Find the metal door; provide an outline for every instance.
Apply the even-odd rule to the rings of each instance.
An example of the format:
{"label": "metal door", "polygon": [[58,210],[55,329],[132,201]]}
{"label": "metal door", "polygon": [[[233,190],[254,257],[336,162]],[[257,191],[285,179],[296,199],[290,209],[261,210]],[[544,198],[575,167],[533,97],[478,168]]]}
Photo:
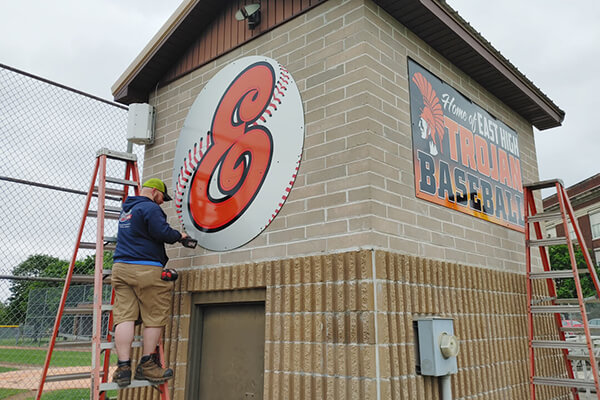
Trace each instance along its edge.
{"label": "metal door", "polygon": [[201,346],[196,353],[200,358],[192,361],[195,365],[196,374],[197,383],[190,386],[192,392],[188,398],[203,400],[258,400],[263,399],[265,310],[264,303],[232,303],[217,305],[197,305],[196,325],[198,332],[192,332],[192,346]]}

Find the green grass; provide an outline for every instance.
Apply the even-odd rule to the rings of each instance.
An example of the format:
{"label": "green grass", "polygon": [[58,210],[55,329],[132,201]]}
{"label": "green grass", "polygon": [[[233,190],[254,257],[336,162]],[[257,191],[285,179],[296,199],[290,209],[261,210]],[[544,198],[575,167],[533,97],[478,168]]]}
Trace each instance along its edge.
{"label": "green grass", "polygon": [[12,389],[0,388],[0,399],[5,399],[7,398],[15,395],[22,392],[26,392],[29,390],[19,389]]}
{"label": "green grass", "polygon": [[[74,389],[60,390],[49,392],[44,392],[41,398],[43,400],[66,400],[64,399],[73,400],[89,400],[90,396],[90,389],[86,388],[79,389]],[[118,391],[106,391],[106,398],[116,397]],[[30,397],[25,400],[34,400],[36,397]]]}
{"label": "green grass", "polygon": [[17,343],[16,339],[12,338],[5,338],[0,340],[0,346],[21,346],[42,347],[46,347],[49,341],[48,338],[44,338],[36,342],[32,339],[28,338],[22,339]]}
{"label": "green grass", "polygon": [[[14,349],[0,348],[0,362],[18,364],[38,365],[42,366],[44,365],[47,349]],[[70,351],[58,350],[53,351],[50,367],[57,367],[80,366],[91,366],[91,352]],[[116,354],[112,351],[111,358],[111,363],[116,363]]]}
{"label": "green grass", "polygon": [[9,368],[0,366],[0,373],[14,371],[18,369],[13,368]]}
{"label": "green grass", "polygon": [[[47,351],[40,349],[10,349],[2,348],[0,351],[0,362],[20,364],[40,365],[44,364]],[[50,366],[62,367],[71,366],[78,366],[91,365],[91,352],[61,351],[54,350]]]}

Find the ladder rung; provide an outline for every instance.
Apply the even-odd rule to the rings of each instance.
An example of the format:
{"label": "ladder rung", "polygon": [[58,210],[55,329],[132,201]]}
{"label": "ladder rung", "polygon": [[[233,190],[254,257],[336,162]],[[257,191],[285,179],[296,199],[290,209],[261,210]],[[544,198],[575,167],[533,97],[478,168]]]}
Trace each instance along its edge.
{"label": "ladder rung", "polygon": [[[66,307],[63,312],[66,314],[91,314],[93,311],[93,304],[87,304],[77,307]],[[111,311],[113,308],[113,306],[109,304],[104,304],[100,307],[102,312]]]}
{"label": "ladder rung", "polygon": [[[552,237],[550,238],[540,239],[528,240],[526,244],[526,245],[530,247],[537,246],[548,246],[564,244],[568,243],[566,237]],[[572,240],[575,241],[575,239]]]}
{"label": "ladder rung", "polygon": [[[116,220],[120,218],[120,213],[109,212],[105,212],[104,217],[106,219],[111,219]],[[88,216],[91,217],[97,218],[98,216],[98,211],[94,210],[89,210],[88,212]]]}
{"label": "ladder rung", "polygon": [[558,183],[562,186],[564,186],[564,184],[562,180],[558,179],[550,179],[552,180],[547,180],[528,183],[523,183],[523,187],[533,191],[533,190],[537,190],[547,188],[555,187],[555,184]]}
{"label": "ladder rung", "polygon": [[[47,376],[45,381],[48,382],[56,382],[73,380],[86,379],[90,379],[91,375],[91,372],[78,372],[80,373],[61,374],[49,376]],[[104,376],[103,371],[100,371],[100,376]]]}
{"label": "ladder rung", "polygon": [[543,306],[531,306],[531,313],[571,313],[580,312],[579,305],[545,305]]}
{"label": "ladder rung", "polygon": [[[80,246],[79,247],[83,249],[96,249],[96,243],[94,242],[80,242]],[[103,246],[105,251],[110,251],[115,250],[116,247],[117,246],[111,243],[108,243]]]}
{"label": "ladder rung", "polygon": [[[578,304],[579,300],[576,298],[564,298],[562,299],[556,299],[556,303],[559,304]],[[600,301],[596,296],[591,296],[589,297],[583,298],[583,302],[586,303],[599,303]]]}
{"label": "ladder rung", "polygon": [[[583,335],[584,333],[584,327],[582,326],[580,327],[561,327],[560,330],[564,332],[566,332]],[[600,326],[588,326],[590,331],[590,334],[595,335],[600,335]]]}
{"label": "ladder rung", "polygon": [[106,210],[104,211],[119,213],[122,211],[122,208],[120,207],[109,206],[105,205],[104,209]]}
{"label": "ladder rung", "polygon": [[531,303],[533,305],[534,305],[551,301],[556,301],[557,299],[557,297],[543,297],[545,298],[533,299]]}
{"label": "ladder rung", "polygon": [[555,341],[545,340],[532,340],[532,347],[537,348],[544,348],[567,349],[587,349],[587,344],[585,343],[565,341],[559,340]]}
{"label": "ladder rung", "polygon": [[[120,201],[122,198],[124,194],[124,189],[105,188],[105,194],[108,195],[118,196],[118,198],[110,198],[110,200]],[[98,191],[98,187],[96,185],[93,190],[94,195],[97,196]]]}
{"label": "ladder rung", "polygon": [[105,178],[107,182],[131,186],[135,187],[139,186],[137,181],[128,180],[120,178],[112,177],[108,177],[108,176]]}
{"label": "ladder rung", "polygon": [[[569,270],[553,270],[549,271],[531,272],[529,277],[532,279],[544,279],[567,278],[573,278],[574,276],[572,270],[568,269]],[[578,269],[577,272],[579,274],[584,274],[589,273],[589,270],[585,269]]]}
{"label": "ladder rung", "polygon": [[131,384],[125,387],[119,387],[116,383],[112,382],[102,383],[100,385],[100,390],[101,392],[111,390],[115,390],[133,388],[140,387],[155,386],[159,386],[156,384],[154,384],[146,380],[135,380],[135,379],[131,381]]}
{"label": "ladder rung", "polygon": [[[570,360],[573,361],[585,361],[590,362],[590,359],[589,354],[570,354],[566,357]],[[596,359],[597,364],[600,360]]]}
{"label": "ladder rung", "polygon": [[[57,347],[85,347],[92,346],[93,343],[90,339],[85,341],[64,341],[56,342],[55,345]],[[101,342],[100,346],[101,350],[111,349],[115,349],[115,342]],[[143,347],[143,341],[140,340],[132,342],[132,347]]]}
{"label": "ladder rung", "polygon": [[[115,347],[115,343],[113,342],[103,342],[100,344],[100,348],[103,350],[110,349],[114,349]],[[131,347],[143,347],[143,341],[133,341]]]}
{"label": "ladder rung", "polygon": [[100,148],[96,153],[96,157],[103,155],[105,155],[109,158],[114,159],[125,161],[137,161],[137,155],[132,153],[122,152],[111,150],[107,148]]}
{"label": "ladder rung", "polygon": [[88,340],[84,341],[72,341],[66,340],[68,341],[56,341],[55,343],[55,347],[87,347],[91,346],[92,342],[92,341]]}
{"label": "ladder rung", "polygon": [[63,311],[64,314],[83,314],[87,315],[91,314],[92,310],[91,308],[86,308],[88,307],[83,308],[77,307],[65,307]]}
{"label": "ladder rung", "polygon": [[528,217],[528,222],[533,223],[531,222],[550,221],[560,219],[562,218],[562,213],[559,211],[551,211],[547,212],[541,212],[534,215]]}
{"label": "ladder rung", "polygon": [[595,384],[593,380],[572,379],[564,378],[542,377],[533,377],[533,383],[537,385],[544,385],[566,387],[571,387],[589,389],[595,389]]}
{"label": "ladder rung", "polygon": [[[135,341],[139,341],[143,340],[143,336],[139,335],[135,336],[134,335],[134,339]],[[114,330],[108,332],[113,338],[115,335],[115,334]]]}

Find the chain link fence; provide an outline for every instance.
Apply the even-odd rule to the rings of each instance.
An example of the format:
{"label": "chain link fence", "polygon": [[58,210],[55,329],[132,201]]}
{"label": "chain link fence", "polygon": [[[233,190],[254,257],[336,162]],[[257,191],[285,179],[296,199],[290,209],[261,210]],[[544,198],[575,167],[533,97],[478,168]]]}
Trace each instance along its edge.
{"label": "chain link fence", "polygon": [[[0,399],[34,399],[37,390],[69,263],[72,257],[96,159],[96,151],[102,147],[126,152],[127,107],[110,102],[0,64],[0,214],[2,221],[0,232]],[[81,340],[90,339],[92,327],[91,308],[93,288],[91,283],[72,285],[67,297],[66,313],[61,321],[57,342],[72,344],[55,348],[48,374],[71,374],[91,369],[91,345],[77,345]],[[46,383],[42,399],[89,399],[90,379]],[[74,274],[94,274],[94,250],[79,249]],[[81,241],[95,242],[95,221],[88,217]],[[107,176],[123,177],[125,165],[108,162]],[[105,221],[105,236],[116,236],[116,221]],[[140,171],[143,163],[143,148],[135,148]],[[105,252],[105,265],[112,263],[112,254]],[[107,200],[107,206],[119,206],[119,202]],[[97,209],[94,198],[89,210]],[[107,320],[102,328],[106,334]]]}

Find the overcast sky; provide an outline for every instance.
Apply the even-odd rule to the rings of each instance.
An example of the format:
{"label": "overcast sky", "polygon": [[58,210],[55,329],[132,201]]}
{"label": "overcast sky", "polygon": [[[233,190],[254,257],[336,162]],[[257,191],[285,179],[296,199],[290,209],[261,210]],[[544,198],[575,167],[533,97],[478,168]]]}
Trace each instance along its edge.
{"label": "overcast sky", "polygon": [[[600,0],[594,0],[511,0],[493,1],[471,0],[448,0],[451,5],[524,74],[567,113],[562,127],[535,133],[541,179],[562,178],[568,186],[600,172],[600,143],[596,119],[600,103],[597,99],[600,87]],[[110,88],[122,73],[180,4],[180,0],[0,0],[0,62],[106,99],[112,99]]]}

